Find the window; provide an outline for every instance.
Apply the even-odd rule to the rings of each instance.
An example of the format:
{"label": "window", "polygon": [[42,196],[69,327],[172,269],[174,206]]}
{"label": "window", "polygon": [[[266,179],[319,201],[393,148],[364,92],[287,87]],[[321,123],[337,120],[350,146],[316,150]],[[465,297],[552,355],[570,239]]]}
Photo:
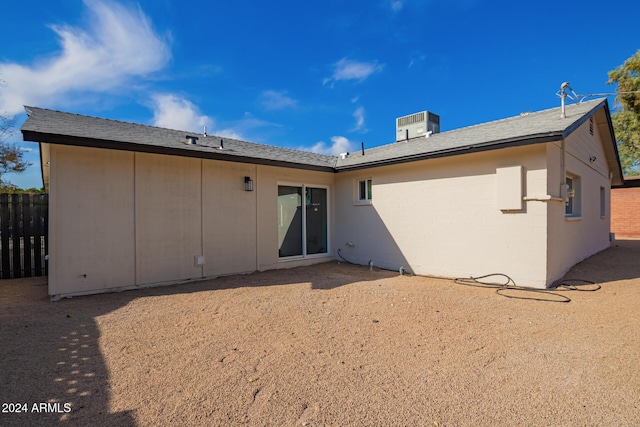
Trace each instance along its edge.
{"label": "window", "polygon": [[328,189],[315,187],[278,185],[278,245],[280,258],[299,257],[304,257],[311,255],[328,253]]}
{"label": "window", "polygon": [[606,216],[606,194],[605,189],[604,187],[600,187],[600,217],[603,218]]}
{"label": "window", "polygon": [[372,198],[372,178],[357,180],[357,202],[363,204],[371,202]]}
{"label": "window", "polygon": [[565,216],[570,217],[580,217],[580,203],[581,199],[580,184],[580,177],[573,175],[568,175],[566,178],[566,186],[565,211]]}

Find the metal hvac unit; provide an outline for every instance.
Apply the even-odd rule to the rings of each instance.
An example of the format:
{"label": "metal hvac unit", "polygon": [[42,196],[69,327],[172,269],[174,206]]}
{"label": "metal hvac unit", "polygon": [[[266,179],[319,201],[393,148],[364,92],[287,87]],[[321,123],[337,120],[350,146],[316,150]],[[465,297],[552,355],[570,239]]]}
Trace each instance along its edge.
{"label": "metal hvac unit", "polygon": [[428,137],[431,133],[440,133],[440,117],[437,115],[426,111],[422,111],[411,115],[400,117],[396,119],[396,141],[401,141],[419,137]]}

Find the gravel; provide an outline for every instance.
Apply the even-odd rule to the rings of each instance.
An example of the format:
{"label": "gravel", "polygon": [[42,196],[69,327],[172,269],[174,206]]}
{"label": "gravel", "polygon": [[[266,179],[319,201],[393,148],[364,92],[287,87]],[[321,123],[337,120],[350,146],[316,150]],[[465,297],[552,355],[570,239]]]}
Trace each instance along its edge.
{"label": "gravel", "polygon": [[572,300],[561,304],[554,295],[509,290],[509,299],[496,293],[495,289],[459,285],[450,280],[410,276],[335,262],[309,267],[225,277],[203,282],[48,302],[45,277],[0,281],[0,384],[0,425],[51,425],[62,421],[69,425],[139,425],[361,426],[382,425],[458,426],[497,425],[640,426],[640,240],[622,240],[573,268],[565,277],[592,280],[603,286],[596,292],[561,292]]}

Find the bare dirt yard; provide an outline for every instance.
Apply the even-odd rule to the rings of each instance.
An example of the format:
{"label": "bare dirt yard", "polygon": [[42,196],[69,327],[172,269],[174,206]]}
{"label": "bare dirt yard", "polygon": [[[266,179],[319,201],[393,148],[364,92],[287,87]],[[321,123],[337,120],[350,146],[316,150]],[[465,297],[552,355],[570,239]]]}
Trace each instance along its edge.
{"label": "bare dirt yard", "polygon": [[228,277],[203,282],[48,302],[45,278],[0,281],[0,426],[40,425],[187,426],[245,425],[256,426],[472,426],[487,425],[640,426],[640,240],[615,241],[611,248],[577,265],[565,277],[597,281],[603,288],[594,292],[566,291],[571,303],[557,303],[558,296],[511,291],[507,295],[543,300],[506,298],[492,289],[458,285],[448,280],[407,276],[334,262],[317,266]]}

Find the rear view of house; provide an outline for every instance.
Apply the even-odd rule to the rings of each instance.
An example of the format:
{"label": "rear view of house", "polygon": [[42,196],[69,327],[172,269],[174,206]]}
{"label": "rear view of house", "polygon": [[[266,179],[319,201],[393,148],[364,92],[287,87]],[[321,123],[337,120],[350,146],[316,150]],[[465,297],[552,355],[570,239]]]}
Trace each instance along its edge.
{"label": "rear view of house", "polygon": [[40,143],[44,184],[50,195],[50,224],[49,293],[53,298],[201,279],[217,276],[325,262],[342,256],[354,262],[422,274],[459,277],[499,272],[509,275],[520,285],[546,287],[562,276],[573,264],[609,246],[611,185],[623,182],[606,99],[568,106],[564,119],[557,108],[440,133],[440,117],[428,112],[397,122],[397,140],[393,144],[335,157],[229,139],[95,118],[27,106],[29,117],[22,128],[24,139]]}

